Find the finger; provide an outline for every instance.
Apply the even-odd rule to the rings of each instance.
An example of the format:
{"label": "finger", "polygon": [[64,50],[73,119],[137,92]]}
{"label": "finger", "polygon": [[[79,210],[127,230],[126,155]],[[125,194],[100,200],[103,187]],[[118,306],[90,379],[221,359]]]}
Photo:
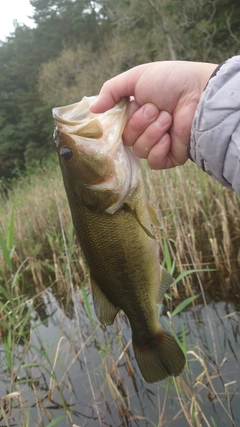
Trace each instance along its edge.
{"label": "finger", "polygon": [[170,156],[171,139],[169,134],[167,132],[153,147],[150,151],[147,159],[149,165],[151,169],[167,169],[175,166]]}
{"label": "finger", "polygon": [[127,123],[127,124],[123,133],[123,140],[126,145],[133,145],[140,136],[153,121],[156,120],[159,115],[159,110],[154,104],[148,103],[141,107],[135,102],[130,104],[129,113],[130,118]]}
{"label": "finger", "polygon": [[155,145],[159,142],[169,129],[172,123],[172,115],[165,111],[161,111],[156,120],[153,121],[145,130],[139,137],[136,141],[133,147],[134,154],[139,157],[144,158],[148,158],[150,152]]}
{"label": "finger", "polygon": [[166,169],[182,165],[186,162],[188,158],[187,149],[187,144],[184,144],[181,139],[175,137],[174,138],[170,130],[170,133],[165,134],[153,147],[149,153],[148,158],[148,162],[149,166],[153,169]]}

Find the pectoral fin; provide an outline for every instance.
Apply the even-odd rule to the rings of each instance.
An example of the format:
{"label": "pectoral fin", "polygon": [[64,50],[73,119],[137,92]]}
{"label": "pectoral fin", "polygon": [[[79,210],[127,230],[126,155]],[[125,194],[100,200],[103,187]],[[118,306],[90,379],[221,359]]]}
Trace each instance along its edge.
{"label": "pectoral fin", "polygon": [[155,239],[155,236],[143,225],[138,216],[135,210],[132,209],[129,205],[130,204],[124,203],[123,208],[131,214],[135,219],[144,231],[150,238]]}
{"label": "pectoral fin", "polygon": [[105,325],[109,325],[113,324],[116,315],[120,309],[114,305],[109,301],[105,295],[101,290],[94,279],[91,276],[91,286],[92,290],[95,313],[100,322]]}
{"label": "pectoral fin", "polygon": [[156,211],[152,205],[148,202],[147,205],[148,212],[151,223],[157,227],[161,229],[162,229],[158,216],[157,212]]}
{"label": "pectoral fin", "polygon": [[174,281],[174,279],[168,271],[163,267],[161,267],[161,279],[159,288],[158,299],[158,303],[161,303],[163,300],[165,294],[171,285]]}

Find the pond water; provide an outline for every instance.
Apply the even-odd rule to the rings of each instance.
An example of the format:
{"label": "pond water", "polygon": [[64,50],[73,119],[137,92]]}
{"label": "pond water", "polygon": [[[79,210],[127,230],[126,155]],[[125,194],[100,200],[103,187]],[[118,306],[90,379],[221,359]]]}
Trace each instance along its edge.
{"label": "pond water", "polygon": [[[26,353],[24,344],[17,347],[15,357],[16,367],[22,364],[14,383],[14,389],[20,393],[21,398],[14,398],[9,416],[9,425],[4,418],[0,419],[0,426],[12,426],[25,425],[22,420],[23,413],[28,414],[30,427],[56,425],[60,427],[67,426],[147,426],[170,426],[187,427],[186,410],[191,414],[191,402],[198,405],[198,411],[194,410],[195,418],[190,425],[197,426],[240,426],[240,315],[239,304],[233,302],[215,301],[209,297],[207,306],[199,304],[187,309],[180,315],[173,318],[174,331],[181,337],[182,331],[186,334],[188,366],[178,380],[181,390],[178,396],[172,379],[149,385],[142,379],[134,358],[131,342],[131,332],[126,317],[122,314],[118,315],[115,325],[107,328],[100,325],[95,316],[91,319],[87,313],[80,290],[74,292],[74,302],[65,296],[54,295],[51,290],[46,290],[35,303],[36,308],[32,321],[31,346]],[[0,347],[0,397],[7,395],[11,378],[4,362],[5,355],[3,343]],[[163,325],[167,316],[163,315],[160,320]],[[91,296],[89,296],[92,313]]]}

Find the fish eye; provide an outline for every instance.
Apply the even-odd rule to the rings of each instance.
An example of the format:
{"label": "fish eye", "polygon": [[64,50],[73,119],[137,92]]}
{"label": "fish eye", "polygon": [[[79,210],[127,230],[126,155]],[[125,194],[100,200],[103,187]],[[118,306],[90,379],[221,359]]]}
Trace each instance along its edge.
{"label": "fish eye", "polygon": [[72,159],[73,155],[73,154],[72,150],[67,147],[62,147],[60,150],[60,156],[66,161],[68,161]]}

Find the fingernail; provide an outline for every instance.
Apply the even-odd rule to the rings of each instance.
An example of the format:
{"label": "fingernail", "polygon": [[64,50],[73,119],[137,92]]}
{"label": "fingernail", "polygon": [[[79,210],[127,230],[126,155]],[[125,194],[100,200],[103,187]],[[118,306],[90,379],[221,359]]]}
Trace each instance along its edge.
{"label": "fingernail", "polygon": [[163,127],[170,126],[171,122],[171,117],[170,113],[167,113],[169,112],[162,110],[164,111],[161,111],[157,120],[158,125],[161,127]]}
{"label": "fingernail", "polygon": [[171,114],[170,114],[166,111],[161,111],[161,113],[159,115],[158,122],[162,127],[167,125],[170,124],[171,118]]}
{"label": "fingernail", "polygon": [[143,108],[143,117],[149,121],[153,120],[158,116],[159,112],[159,111],[156,105],[152,104],[146,104]]}
{"label": "fingernail", "polygon": [[167,132],[166,134],[162,136],[162,137],[157,143],[157,145],[163,145],[167,142],[169,142],[169,135]]}

